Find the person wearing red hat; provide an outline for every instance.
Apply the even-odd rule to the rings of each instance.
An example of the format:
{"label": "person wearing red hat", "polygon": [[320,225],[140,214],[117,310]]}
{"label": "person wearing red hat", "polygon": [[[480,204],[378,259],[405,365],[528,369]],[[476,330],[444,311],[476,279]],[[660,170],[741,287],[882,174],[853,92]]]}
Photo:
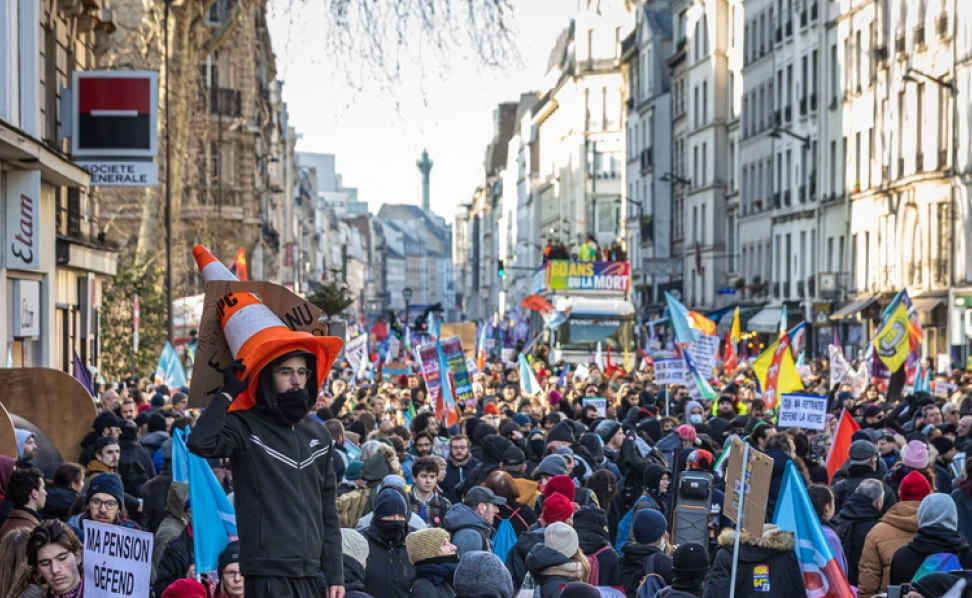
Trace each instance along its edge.
{"label": "person wearing red hat", "polygon": [[161,595],[161,598],[209,598],[206,587],[201,583],[192,579],[179,579],[168,587]]}

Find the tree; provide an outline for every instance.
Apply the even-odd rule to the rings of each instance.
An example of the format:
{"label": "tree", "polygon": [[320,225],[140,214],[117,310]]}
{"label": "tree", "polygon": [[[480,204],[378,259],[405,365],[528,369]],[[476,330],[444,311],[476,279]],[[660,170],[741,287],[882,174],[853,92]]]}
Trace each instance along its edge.
{"label": "tree", "polygon": [[135,357],[135,375],[149,375],[154,373],[162,347],[166,339],[166,328],[164,295],[158,285],[160,278],[158,270],[136,265],[135,255],[122,255],[119,259],[116,275],[104,282],[102,293],[102,352],[101,356],[102,372],[108,380],[121,380],[131,369],[133,320],[133,297],[138,294],[140,301],[140,334],[139,351]]}
{"label": "tree", "polygon": [[321,310],[329,320],[341,313],[354,303],[355,298],[345,282],[338,280],[337,275],[341,270],[331,268],[332,275],[329,280],[321,285],[307,300]]}

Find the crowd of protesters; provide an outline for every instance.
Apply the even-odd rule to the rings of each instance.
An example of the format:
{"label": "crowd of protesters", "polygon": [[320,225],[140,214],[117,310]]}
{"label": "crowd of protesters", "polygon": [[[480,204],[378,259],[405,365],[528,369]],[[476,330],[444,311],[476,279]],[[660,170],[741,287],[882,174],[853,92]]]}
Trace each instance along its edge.
{"label": "crowd of protesters", "polygon": [[[336,368],[306,417],[329,433],[346,597],[357,598],[597,598],[605,588],[615,587],[628,598],[728,598],[734,578],[737,598],[795,598],[806,594],[793,534],[770,524],[786,464],[795,463],[841,571],[860,597],[869,598],[911,581],[910,598],[939,598],[964,581],[972,559],[972,419],[972,373],[955,372],[950,380],[960,389],[950,398],[918,393],[886,397],[873,385],[856,398],[845,384],[826,389],[826,362],[816,362],[812,374],[829,405],[825,430],[780,429],[745,374],[725,384],[713,402],[693,400],[686,386],[656,387],[650,366],[637,373],[590,364],[586,378],[560,377],[560,365],[533,360],[544,390],[533,396],[522,392],[517,369],[497,361],[473,377],[474,400],[459,406],[459,413],[437,413],[423,378],[417,374],[357,383],[349,370]],[[156,535],[151,585],[155,598],[197,597],[242,598],[247,588],[236,541],[227,546],[214,573],[199,576],[194,566],[192,509],[186,484],[172,481],[173,430],[195,427],[201,412],[188,407],[187,391],[130,382],[100,392],[97,415],[79,449],[80,461],[63,463],[47,476],[32,465],[38,440],[27,430],[17,430],[18,454],[0,457],[0,598],[83,596],[80,540],[87,521],[140,529]],[[767,518],[761,534],[742,532],[736,556],[736,527],[720,510],[729,492],[717,463],[734,437],[773,460]],[[672,514],[679,482],[686,473],[711,479],[713,505],[706,542],[674,544]],[[831,477],[824,464],[841,415],[855,418],[859,426],[842,467]],[[226,459],[208,459],[217,479],[234,502],[234,471]],[[583,399],[606,398],[604,414]],[[296,520],[313,514],[286,513]]]}

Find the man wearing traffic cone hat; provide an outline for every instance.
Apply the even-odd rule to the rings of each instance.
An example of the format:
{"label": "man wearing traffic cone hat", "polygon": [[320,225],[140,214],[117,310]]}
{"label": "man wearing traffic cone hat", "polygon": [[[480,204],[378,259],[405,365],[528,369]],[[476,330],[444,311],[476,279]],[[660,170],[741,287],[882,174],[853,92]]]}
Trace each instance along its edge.
{"label": "man wearing traffic cone hat", "polygon": [[[200,418],[187,443],[191,452],[206,458],[230,457],[233,471],[240,546],[240,565],[248,598],[276,598],[287,595],[296,598],[344,598],[341,537],[335,502],[336,483],[332,463],[332,440],[326,428],[307,416],[343,342],[339,339],[290,330],[254,293],[229,292],[216,303],[222,329],[235,361],[223,370],[224,382]],[[192,250],[205,281],[236,279],[205,247],[198,245]]]}

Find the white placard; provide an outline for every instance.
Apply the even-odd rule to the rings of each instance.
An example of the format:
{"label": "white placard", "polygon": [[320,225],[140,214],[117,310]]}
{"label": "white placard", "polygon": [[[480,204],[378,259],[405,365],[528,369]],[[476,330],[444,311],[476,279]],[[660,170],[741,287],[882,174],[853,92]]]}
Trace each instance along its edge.
{"label": "white placard", "polygon": [[151,533],[134,530],[114,525],[101,524],[87,519],[84,523],[84,595],[88,598],[148,598],[150,594],[150,583],[154,538]]}
{"label": "white placard", "polygon": [[659,386],[674,384],[683,384],[685,376],[686,369],[684,360],[680,358],[675,358],[671,359],[656,359],[654,363],[655,375],[655,384]]}
{"label": "white placard", "polygon": [[584,407],[593,406],[597,409],[598,417],[602,418],[606,417],[607,398],[601,397],[593,397],[591,398],[584,398],[582,402]]}
{"label": "white placard", "polygon": [[40,171],[22,171],[10,170],[5,173],[6,183],[6,232],[4,256],[5,265],[8,269],[21,270],[35,270],[40,268],[39,252],[41,229]]}
{"label": "white placard", "polygon": [[778,420],[778,428],[785,428],[796,427],[808,430],[823,430],[825,426],[827,410],[827,398],[815,395],[796,394],[782,394]]}
{"label": "white placard", "polygon": [[719,337],[715,336],[700,336],[689,348],[693,363],[700,374],[707,378],[711,377],[713,372],[716,368],[716,357],[718,352],[720,341]]}
{"label": "white placard", "polygon": [[40,333],[40,317],[41,313],[40,294],[40,281],[22,280],[13,280],[13,302],[11,306],[13,313],[13,336],[19,338],[38,337]]}
{"label": "white placard", "polygon": [[94,186],[111,187],[149,187],[158,185],[158,165],[152,161],[126,161],[101,160],[97,161],[77,161],[80,166],[91,173],[90,185]]}
{"label": "white placard", "polygon": [[934,395],[943,398],[949,398],[957,389],[957,385],[955,384],[942,381],[933,381]]}
{"label": "white placard", "polygon": [[939,373],[948,375],[951,370],[951,355],[946,353],[947,354],[936,354],[936,372]]}
{"label": "white placard", "polygon": [[363,361],[364,361],[367,347],[367,335],[362,334],[346,342],[345,347],[345,358],[355,374],[360,373]]}

